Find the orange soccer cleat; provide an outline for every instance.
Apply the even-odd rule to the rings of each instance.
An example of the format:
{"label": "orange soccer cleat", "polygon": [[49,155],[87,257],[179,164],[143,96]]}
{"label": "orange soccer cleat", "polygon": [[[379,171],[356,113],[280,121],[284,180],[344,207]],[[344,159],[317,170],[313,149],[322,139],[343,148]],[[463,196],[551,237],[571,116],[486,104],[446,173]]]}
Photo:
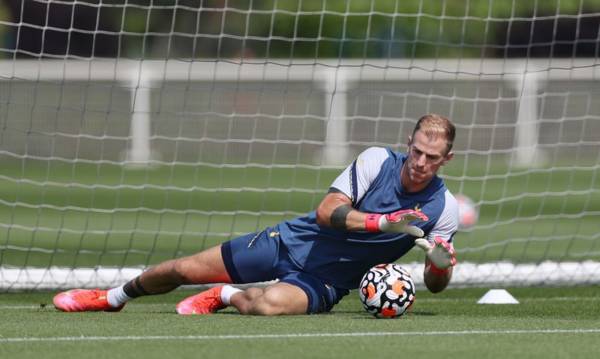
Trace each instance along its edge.
{"label": "orange soccer cleat", "polygon": [[120,311],[125,306],[113,307],[107,302],[107,291],[95,289],[90,290],[84,289],[74,289],[68,291],[62,292],[56,295],[53,299],[54,306],[58,309],[65,312],[103,311],[114,312]]}
{"label": "orange soccer cleat", "polygon": [[210,314],[226,307],[221,300],[221,293],[223,286],[218,286],[189,297],[177,304],[176,309],[178,314],[187,315]]}

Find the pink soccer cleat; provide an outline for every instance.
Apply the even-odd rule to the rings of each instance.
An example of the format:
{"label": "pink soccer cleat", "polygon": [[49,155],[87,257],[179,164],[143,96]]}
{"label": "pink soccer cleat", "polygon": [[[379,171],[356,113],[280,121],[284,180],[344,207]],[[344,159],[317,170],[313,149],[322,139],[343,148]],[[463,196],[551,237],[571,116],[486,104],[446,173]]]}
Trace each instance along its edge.
{"label": "pink soccer cleat", "polygon": [[178,314],[187,315],[210,314],[226,307],[221,300],[221,293],[223,286],[218,286],[189,297],[177,304],[176,309]]}
{"label": "pink soccer cleat", "polygon": [[83,289],[74,289],[68,291],[62,292],[56,295],[53,299],[54,306],[59,310],[66,312],[104,311],[111,312],[116,312],[121,310],[125,306],[113,307],[107,302],[107,291],[95,289],[91,290]]}

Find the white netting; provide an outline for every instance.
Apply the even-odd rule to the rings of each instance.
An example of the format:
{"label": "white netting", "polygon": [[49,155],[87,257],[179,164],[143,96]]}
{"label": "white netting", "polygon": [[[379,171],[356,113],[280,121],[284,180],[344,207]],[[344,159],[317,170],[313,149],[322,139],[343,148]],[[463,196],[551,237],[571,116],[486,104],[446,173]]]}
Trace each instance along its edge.
{"label": "white netting", "polygon": [[[502,2],[492,1],[153,1],[8,1],[0,5],[0,280],[2,289],[113,285],[159,261],[194,252],[314,209],[337,174],[360,150],[373,145],[403,149],[416,120],[424,113],[435,112],[449,116],[457,125],[456,158],[442,172],[451,191],[468,195],[481,211],[478,225],[456,236],[459,261],[455,285],[599,283],[600,123],[599,41],[600,3],[593,1]],[[422,254],[412,252],[403,262],[422,262]]]}

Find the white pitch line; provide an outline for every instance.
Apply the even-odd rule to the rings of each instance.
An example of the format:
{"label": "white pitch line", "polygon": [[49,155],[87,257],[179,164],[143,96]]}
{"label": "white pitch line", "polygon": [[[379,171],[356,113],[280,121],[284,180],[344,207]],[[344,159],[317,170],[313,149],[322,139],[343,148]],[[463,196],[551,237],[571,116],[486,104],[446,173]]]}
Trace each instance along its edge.
{"label": "white pitch line", "polygon": [[454,331],[430,331],[408,332],[366,332],[344,333],[301,333],[279,334],[232,335],[162,336],[82,336],[60,337],[16,337],[0,338],[0,343],[38,342],[81,341],[134,341],[157,340],[224,340],[289,339],[320,338],[345,337],[384,336],[445,336],[452,335],[456,336],[467,335],[484,335],[537,334],[595,334],[600,333],[600,328],[594,328],[590,329],[545,329],[523,330],[476,330]]}
{"label": "white pitch line", "polygon": [[28,309],[41,309],[41,306],[39,305],[0,305],[0,310],[9,310]]}

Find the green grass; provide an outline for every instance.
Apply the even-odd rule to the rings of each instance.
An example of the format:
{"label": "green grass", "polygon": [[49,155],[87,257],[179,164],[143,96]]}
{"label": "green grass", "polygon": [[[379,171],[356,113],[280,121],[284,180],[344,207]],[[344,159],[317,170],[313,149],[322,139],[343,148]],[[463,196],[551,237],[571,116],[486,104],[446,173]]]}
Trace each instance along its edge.
{"label": "green grass", "polygon": [[[146,265],[197,251],[236,236],[257,230],[314,209],[339,171],[335,169],[250,166],[227,167],[179,165],[133,170],[117,165],[28,160],[21,162],[4,162],[0,181],[0,264],[14,266],[117,266]],[[491,162],[457,159],[443,169],[449,188],[456,193],[461,192],[482,203],[478,226],[472,231],[457,234],[457,248],[461,261],[483,262],[505,260],[516,262],[538,262],[542,260],[600,260],[600,226],[597,219],[600,208],[600,187],[597,168],[588,164],[577,167],[557,164],[551,169],[511,169],[498,159]]]}
{"label": "green grass", "polygon": [[444,357],[457,358],[597,358],[600,335],[600,290],[596,287],[576,287],[572,288],[512,288],[508,290],[522,303],[517,305],[477,305],[477,301],[488,289],[453,289],[434,295],[421,290],[411,312],[402,318],[391,320],[376,320],[363,311],[355,291],[346,297],[329,314],[273,317],[242,316],[229,309],[210,316],[185,317],[174,314],[174,303],[189,295],[190,291],[176,291],[168,295],[142,298],[130,303],[121,313],[60,313],[51,307],[52,293],[11,293],[0,295],[0,357],[7,358],[196,358],[361,358],[368,357],[439,358]]}

